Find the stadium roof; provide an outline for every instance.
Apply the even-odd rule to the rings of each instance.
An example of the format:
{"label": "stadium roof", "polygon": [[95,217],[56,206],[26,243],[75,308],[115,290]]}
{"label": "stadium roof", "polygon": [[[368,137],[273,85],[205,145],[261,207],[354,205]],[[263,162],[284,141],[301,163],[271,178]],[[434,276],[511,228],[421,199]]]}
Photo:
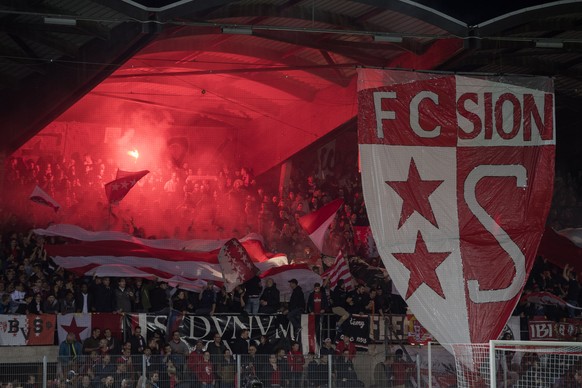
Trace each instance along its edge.
{"label": "stadium roof", "polygon": [[[214,133],[216,153],[234,144],[240,160],[247,161],[251,151],[260,173],[347,122],[352,122],[357,110],[354,99],[357,67],[553,76],[555,80],[558,134],[564,162],[577,154],[566,151],[577,143],[582,90],[582,1],[488,1],[484,2],[419,0],[242,0],[28,0],[2,2],[0,9],[0,111],[3,119],[1,151],[10,155],[54,120],[111,126],[113,122],[127,125],[128,112],[146,111],[162,125],[199,129],[202,134]],[[201,134],[199,141],[211,141]]]}

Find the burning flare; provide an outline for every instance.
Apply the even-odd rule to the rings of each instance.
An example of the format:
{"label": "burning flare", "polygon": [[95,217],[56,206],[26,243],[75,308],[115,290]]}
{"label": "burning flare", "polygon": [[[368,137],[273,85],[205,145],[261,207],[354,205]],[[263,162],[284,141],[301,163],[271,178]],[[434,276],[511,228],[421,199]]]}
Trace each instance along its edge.
{"label": "burning flare", "polygon": [[139,153],[137,149],[133,149],[135,150],[131,150],[127,152],[128,155],[132,157],[137,161],[138,157],[139,157]]}

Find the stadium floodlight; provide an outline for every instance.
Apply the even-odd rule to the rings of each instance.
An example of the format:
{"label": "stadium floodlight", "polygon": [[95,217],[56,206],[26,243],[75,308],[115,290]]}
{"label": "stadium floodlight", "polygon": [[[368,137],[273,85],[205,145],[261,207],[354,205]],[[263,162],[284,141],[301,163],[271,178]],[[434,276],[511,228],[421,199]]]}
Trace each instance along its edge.
{"label": "stadium floodlight", "polygon": [[227,34],[250,35],[254,34],[252,28],[248,27],[223,27],[222,29],[222,33]]}
{"label": "stadium floodlight", "polygon": [[377,42],[397,43],[402,43],[403,39],[403,37],[402,36],[388,35],[374,35],[374,41]]}
{"label": "stadium floodlight", "polygon": [[45,17],[44,18],[44,23],[46,24],[55,25],[72,26],[76,26],[77,22],[75,19],[65,18]]}

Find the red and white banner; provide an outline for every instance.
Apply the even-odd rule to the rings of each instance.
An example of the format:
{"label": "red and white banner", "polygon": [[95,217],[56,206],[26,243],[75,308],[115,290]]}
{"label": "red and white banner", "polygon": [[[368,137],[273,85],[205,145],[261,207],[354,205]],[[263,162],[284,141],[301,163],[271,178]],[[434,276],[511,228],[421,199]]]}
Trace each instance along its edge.
{"label": "red and white banner", "polygon": [[93,328],[99,328],[103,332],[107,328],[111,329],[112,333],[115,338],[123,338],[122,318],[122,314],[110,313],[89,313],[85,314],[81,313],[73,313],[75,314],[58,315],[57,323],[59,343],[65,340],[68,332],[74,333],[78,341],[82,342],[91,335]]}
{"label": "red and white banner", "polygon": [[53,345],[54,341],[54,335],[56,320],[55,314],[46,314],[36,315],[30,314],[28,315],[0,315],[0,346],[13,346],[36,345]]}
{"label": "red and white banner", "polygon": [[218,255],[218,260],[223,273],[224,282],[227,292],[231,292],[239,285],[254,277],[258,273],[258,269],[252,262],[248,254],[242,245],[234,238],[225,243]]}
{"label": "red and white banner", "polygon": [[364,196],[372,230],[381,256],[396,287],[420,322],[441,343],[482,343],[498,337],[518,301],[533,263],[549,209],[553,187],[555,140],[554,99],[552,79],[537,77],[480,77],[359,69],[359,138]]}
{"label": "red and white banner", "polygon": [[556,341],[570,341],[575,340],[578,333],[578,322],[558,322],[546,320],[531,320],[528,322],[529,326],[529,340]]}
{"label": "red and white banner", "polygon": [[321,279],[320,275],[316,273],[306,264],[290,264],[270,268],[260,273],[259,277],[263,279],[272,278],[280,293],[280,297],[281,301],[289,301],[292,291],[288,283],[291,279],[296,279],[304,292],[306,294],[312,290],[315,283],[321,283]]}
{"label": "red and white banner", "polygon": [[32,201],[51,208],[56,212],[60,209],[60,205],[48,194],[37,185],[33,190],[29,198]]}
{"label": "red and white banner", "polygon": [[[46,245],[46,250],[53,258],[56,264],[79,275],[94,276],[115,276],[156,278],[166,280],[173,285],[188,289],[197,290],[205,285],[199,280],[208,281],[223,282],[222,270],[218,261],[218,253],[227,240],[194,240],[186,241],[171,239],[150,240],[137,238],[123,232],[90,232],[76,226],[59,224],[45,229],[34,229],[35,234],[50,236],[57,236],[75,240],[67,244]],[[239,241],[259,270],[265,270],[272,267],[287,264],[287,258],[283,255],[275,255],[264,251],[262,237],[252,233]]]}
{"label": "red and white banner", "polygon": [[336,216],[337,212],[344,203],[343,199],[336,199],[313,212],[299,218],[298,221],[301,226],[306,232],[317,248],[323,253],[324,240],[329,227]]}
{"label": "red and white banner", "polygon": [[330,289],[334,289],[336,287],[338,280],[342,279],[343,280],[347,290],[352,290],[354,287],[354,280],[351,274],[348,262],[340,250],[334,262],[321,276],[322,279],[329,279],[329,285]]}
{"label": "red and white banner", "polygon": [[556,306],[565,308],[568,307],[575,309],[582,309],[582,307],[578,307],[570,304],[561,298],[549,292],[531,292],[522,296],[520,301],[537,304],[544,305]]}

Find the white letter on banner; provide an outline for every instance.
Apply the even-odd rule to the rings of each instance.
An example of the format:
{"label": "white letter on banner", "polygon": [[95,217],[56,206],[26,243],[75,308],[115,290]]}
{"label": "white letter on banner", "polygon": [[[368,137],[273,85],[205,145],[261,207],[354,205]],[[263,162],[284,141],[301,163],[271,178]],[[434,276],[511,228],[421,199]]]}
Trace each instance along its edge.
{"label": "white letter on banner", "polygon": [[422,100],[429,99],[435,103],[435,105],[438,105],[438,96],[436,93],[429,91],[422,91],[412,98],[410,105],[410,115],[409,119],[412,130],[419,136],[425,138],[434,138],[440,135],[441,126],[436,126],[431,129],[423,129],[420,124],[420,117],[419,106]]}
{"label": "white letter on banner", "polygon": [[485,303],[506,301],[510,300],[518,294],[525,279],[526,274],[525,263],[525,257],[520,249],[507,234],[480,205],[476,198],[476,187],[479,181],[485,177],[506,177],[513,176],[517,178],[517,187],[526,187],[527,183],[527,172],[524,166],[520,165],[482,165],[475,168],[467,177],[464,184],[464,189],[465,201],[470,209],[486,230],[490,232],[499,243],[502,249],[506,251],[514,263],[516,274],[508,288],[492,290],[480,290],[479,280],[468,280],[467,284],[471,300],[476,303]]}
{"label": "white letter on banner", "polygon": [[[207,318],[200,316],[191,316],[190,318],[191,322],[190,331],[190,338],[192,338],[196,340],[205,338],[206,336],[210,334],[211,325]],[[198,336],[194,336],[194,331],[196,327],[195,320],[198,319],[203,322],[204,326],[204,332],[202,335]]]}
{"label": "white letter on banner", "polygon": [[383,128],[382,124],[382,120],[396,120],[396,113],[393,111],[382,111],[382,99],[396,99],[396,92],[373,92],[374,100],[374,105],[376,118],[377,132],[377,138],[384,138]]}

